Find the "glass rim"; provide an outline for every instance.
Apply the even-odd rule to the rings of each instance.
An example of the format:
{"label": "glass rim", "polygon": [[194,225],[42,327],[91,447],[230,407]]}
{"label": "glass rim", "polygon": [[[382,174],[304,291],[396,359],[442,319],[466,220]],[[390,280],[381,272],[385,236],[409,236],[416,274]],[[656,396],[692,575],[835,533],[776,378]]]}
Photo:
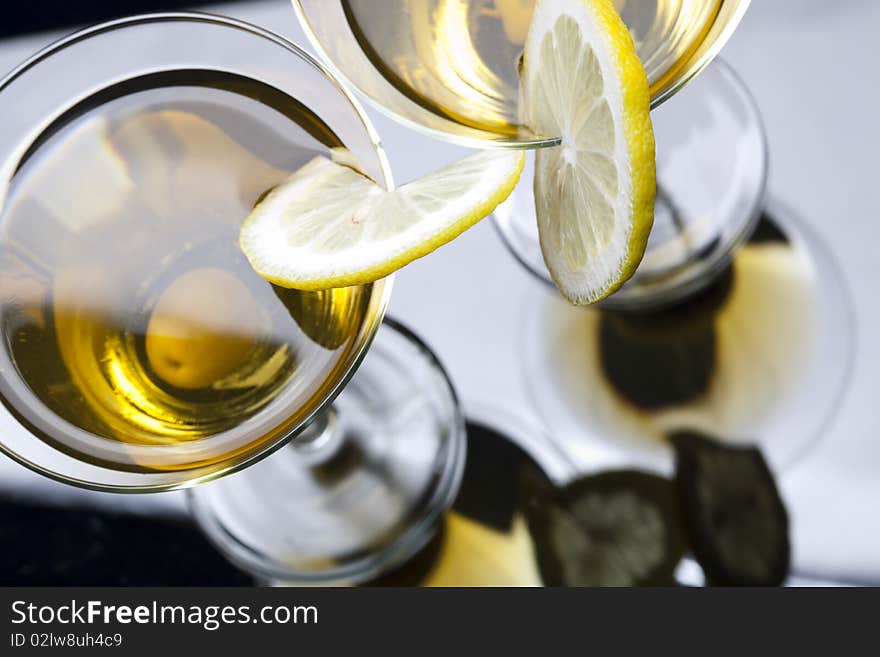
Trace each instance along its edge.
{"label": "glass rim", "polygon": [[651,110],[655,109],[679,92],[715,60],[741,23],[750,5],[751,0],[736,0],[737,4],[723,29],[713,41],[711,46],[700,53],[698,57],[686,60],[679,70],[662,89],[652,96],[651,103]]}
{"label": "glass rim", "polygon": [[[561,137],[537,137],[529,139],[507,139],[500,134],[494,139],[458,134],[424,125],[395,111],[370,94],[363,91],[340,69],[329,55],[313,28],[299,0],[290,0],[298,21],[310,43],[319,54],[325,66],[329,68],[339,80],[352,89],[356,90],[375,109],[398,124],[428,137],[467,148],[510,150],[530,150],[557,147],[561,142]],[[751,0],[736,0],[737,4],[724,27],[713,41],[711,46],[682,61],[678,69],[658,91],[652,94],[650,104],[651,110],[656,109],[679,92],[713,62],[739,26],[750,5]]]}
{"label": "glass rim", "polygon": [[[61,457],[74,460],[96,472],[136,479],[138,483],[124,483],[90,480],[64,473],[55,468],[39,463],[7,446],[6,441],[0,439],[0,452],[26,468],[61,483],[95,491],[132,494],[162,492],[189,488],[241,470],[274,452],[292,440],[334,401],[357,370],[382,323],[389,304],[394,278],[393,274],[372,283],[370,303],[376,308],[370,323],[362,325],[350,354],[340,368],[343,372],[322,400],[304,417],[276,440],[255,447],[244,455],[231,461],[207,466],[201,465],[169,471],[161,470],[152,471],[124,472],[114,468],[83,461],[53,448]],[[288,51],[301,62],[317,70],[335,87],[353,111],[368,137],[386,188],[395,189],[391,167],[378,134],[369,117],[358,100],[338,77],[312,55],[293,42],[270,30],[241,20],[204,12],[157,12],[124,17],[83,28],[56,40],[37,51],[0,78],[0,98],[14,81],[25,75],[39,63],[62,53],[79,42],[98,37],[102,34],[149,23],[202,23],[239,30],[268,41]],[[23,154],[32,145],[35,134],[21,137],[15,151],[7,153],[0,163],[0,210],[5,206],[7,189],[17,165]],[[4,406],[0,411],[15,422],[16,429],[28,433],[35,440],[39,440]],[[50,121],[57,117],[53,114],[39,119]],[[132,67],[133,75],[138,67]]]}
{"label": "glass rim", "polygon": [[[81,41],[96,37],[103,33],[147,23],[176,22],[206,23],[236,29],[267,40],[287,50],[320,72],[336,86],[358,116],[374,147],[386,186],[390,189],[394,188],[393,177],[390,164],[378,133],[362,105],[343,76],[339,75],[310,53],[292,41],[272,30],[238,19],[208,12],[161,12],[147,13],[124,17],[88,26],[56,39],[28,57],[0,78],[0,95],[13,82],[42,61],[54,56]],[[4,189],[0,188],[0,205],[4,200]],[[3,162],[14,158],[8,153]]]}

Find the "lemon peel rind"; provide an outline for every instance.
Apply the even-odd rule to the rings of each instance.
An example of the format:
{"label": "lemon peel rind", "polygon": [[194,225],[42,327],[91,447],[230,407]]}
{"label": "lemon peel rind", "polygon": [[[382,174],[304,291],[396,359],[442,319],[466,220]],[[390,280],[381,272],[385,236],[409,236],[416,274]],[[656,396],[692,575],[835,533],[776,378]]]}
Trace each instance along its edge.
{"label": "lemon peel rind", "polygon": [[[639,59],[630,33],[611,0],[580,0],[580,6],[573,6],[575,10],[582,9],[602,34],[608,35],[607,43],[625,43],[628,47],[612,47],[603,43],[601,47],[608,55],[619,85],[623,117],[622,129],[630,166],[628,172],[631,192],[629,229],[626,235],[626,252],[614,268],[617,273],[586,292],[573,292],[555,269],[543,233],[540,240],[544,260],[552,279],[563,296],[574,305],[591,305],[606,298],[615,292],[634,275],[645,253],[654,218],[654,202],[656,191],[655,141],[650,116],[650,90],[647,76]],[[578,17],[567,11],[556,16],[568,15],[577,21]],[[632,166],[633,161],[644,163],[638,168]]]}
{"label": "lemon peel rind", "polygon": [[[650,114],[650,87],[646,73],[638,55],[630,33],[611,0],[592,0],[596,5],[597,14],[604,30],[626,40],[633,45],[631,49],[616,50],[613,60],[621,83],[624,101],[624,132],[631,161],[644,161],[644,165],[636,169],[631,168],[630,175],[632,194],[631,211],[634,219],[631,225],[633,229],[630,234],[628,256],[621,271],[621,278],[604,292],[596,301],[603,299],[615,292],[634,275],[646,251],[649,236],[653,226],[656,189],[656,145]],[[636,111],[637,107],[648,108],[645,112]]]}

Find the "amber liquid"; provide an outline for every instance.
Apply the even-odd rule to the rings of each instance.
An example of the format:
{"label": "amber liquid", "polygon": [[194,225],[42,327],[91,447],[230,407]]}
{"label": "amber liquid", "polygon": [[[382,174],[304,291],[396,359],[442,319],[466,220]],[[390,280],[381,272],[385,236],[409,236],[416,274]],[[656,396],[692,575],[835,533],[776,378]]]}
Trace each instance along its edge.
{"label": "amber liquid", "polygon": [[[341,0],[346,18],[362,49],[375,67],[401,92],[431,111],[473,127],[503,134],[515,134],[519,129],[519,87],[518,64],[531,21],[535,0],[383,0],[382,10],[378,11],[374,0]],[[615,0],[615,4],[632,35],[654,91],[660,89],[671,74],[691,56],[707,37],[724,0]]]}
{"label": "amber liquid", "polygon": [[327,126],[298,102],[254,80],[208,71],[176,71],[130,80],[88,99],[59,119],[37,141],[15,174],[0,225],[0,318],[3,337],[0,388],[4,403],[34,434],[81,459],[123,469],[178,469],[220,462],[273,437],[297,420],[297,414],[335,380],[359,333],[371,318],[371,287],[308,293],[274,287],[253,272],[237,245],[239,226],[261,196],[315,156],[342,146]]}

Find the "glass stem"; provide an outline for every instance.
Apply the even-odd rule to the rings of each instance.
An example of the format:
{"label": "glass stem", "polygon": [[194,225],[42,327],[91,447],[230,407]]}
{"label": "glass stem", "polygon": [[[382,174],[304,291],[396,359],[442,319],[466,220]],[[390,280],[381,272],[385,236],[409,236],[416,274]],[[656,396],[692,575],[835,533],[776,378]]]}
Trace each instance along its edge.
{"label": "glass stem", "polygon": [[298,458],[304,458],[309,465],[317,465],[330,459],[338,450],[342,441],[342,431],[340,431],[338,411],[331,405],[315,417],[311,423],[290,443],[290,447],[296,452]]}
{"label": "glass stem", "polygon": [[687,250],[687,259],[691,258],[693,254],[693,246],[687,234],[686,223],[678,207],[670,195],[658,182],[656,192],[656,204],[661,205],[665,205],[668,209],[667,215],[671,218],[671,221],[676,234],[681,236]]}

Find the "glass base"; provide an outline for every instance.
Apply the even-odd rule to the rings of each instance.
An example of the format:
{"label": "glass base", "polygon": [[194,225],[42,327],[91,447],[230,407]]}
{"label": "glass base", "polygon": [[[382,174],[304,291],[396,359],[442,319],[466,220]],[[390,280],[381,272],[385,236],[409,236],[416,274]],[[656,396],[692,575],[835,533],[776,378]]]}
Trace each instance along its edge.
{"label": "glass base", "polygon": [[747,243],[737,252],[731,264],[700,293],[677,305],[651,310],[622,310],[572,307],[551,293],[537,311],[531,303],[523,338],[526,384],[551,434],[587,468],[635,466],[671,473],[674,459],[666,437],[680,430],[699,431],[725,443],[757,445],[776,471],[789,466],[822,436],[839,403],[851,373],[854,350],[854,327],[850,297],[836,263],[814,234],[784,207],[772,202]]}
{"label": "glass base", "polygon": [[[745,86],[728,66],[718,61],[671,101],[652,113],[657,146],[657,190],[654,225],[645,256],[635,276],[619,291],[601,303],[606,308],[647,308],[672,303],[697,291],[729,262],[730,255],[749,235],[760,212],[764,196],[768,162],[764,130],[757,107]],[[553,286],[545,265],[539,241],[532,184],[534,155],[530,153],[521,181],[507,201],[495,209],[496,224],[507,246],[518,260],[538,278]]]}
{"label": "glass base", "polygon": [[452,385],[436,358],[422,342],[402,326],[387,318],[360,368],[333,405],[333,411],[317,420],[307,433],[263,461],[239,473],[190,491],[192,513],[206,534],[230,560],[266,583],[333,585],[362,583],[389,571],[419,551],[433,535],[438,521],[457,493],[464,463],[466,441],[463,420]]}

